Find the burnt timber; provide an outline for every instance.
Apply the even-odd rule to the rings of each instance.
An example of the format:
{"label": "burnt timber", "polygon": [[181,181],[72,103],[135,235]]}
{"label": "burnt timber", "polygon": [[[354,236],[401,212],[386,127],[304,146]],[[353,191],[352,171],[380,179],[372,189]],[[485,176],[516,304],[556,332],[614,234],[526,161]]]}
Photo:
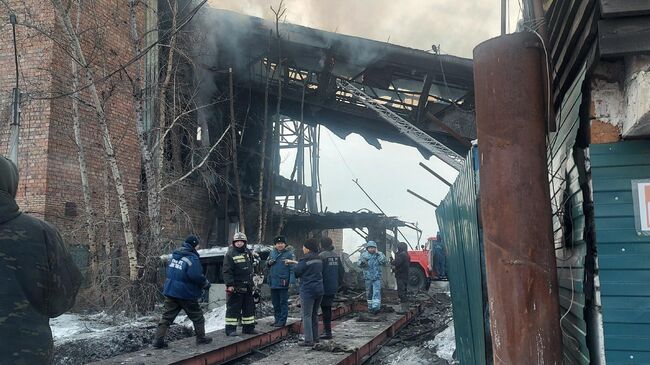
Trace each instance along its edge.
{"label": "burnt timber", "polygon": [[[473,107],[473,69],[471,60],[448,55],[442,55],[376,41],[338,34],[285,23],[280,24],[282,70],[277,70],[278,51],[273,22],[222,10],[213,10],[217,28],[229,31],[218,31],[219,65],[233,65],[241,87],[251,92],[254,98],[263,98],[267,68],[272,70],[269,90],[270,96],[277,96],[277,85],[282,77],[282,107],[281,114],[299,120],[304,92],[304,123],[324,125],[342,138],[352,133],[361,134],[370,145],[380,148],[379,139],[414,146],[413,142],[401,134],[391,125],[336,86],[336,79],[340,78],[354,82],[393,111],[460,154],[465,154],[471,141],[476,135]],[[422,154],[429,157],[430,153],[420,148]]]}

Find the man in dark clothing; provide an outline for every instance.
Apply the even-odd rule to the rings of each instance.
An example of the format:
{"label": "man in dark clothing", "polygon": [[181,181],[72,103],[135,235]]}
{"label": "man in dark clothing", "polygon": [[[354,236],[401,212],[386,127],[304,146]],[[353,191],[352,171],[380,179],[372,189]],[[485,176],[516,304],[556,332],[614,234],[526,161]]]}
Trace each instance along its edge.
{"label": "man in dark clothing", "polygon": [[13,365],[50,364],[53,359],[53,341],[48,319],[57,317],[72,307],[82,280],[82,276],[65,247],[62,238],[53,226],[43,221],[20,212],[15,199],[18,187],[18,170],[12,162],[0,155],[0,337],[0,363]]}
{"label": "man in dark clothing", "polygon": [[401,305],[400,312],[407,312],[408,310],[407,288],[408,284],[408,276],[410,264],[410,259],[407,250],[407,244],[401,241],[397,246],[398,250],[395,256],[395,260],[393,262],[395,276],[396,278],[398,295]]}
{"label": "man in dark clothing", "polygon": [[255,330],[255,305],[253,295],[253,255],[246,246],[247,238],[245,234],[241,232],[234,233],[232,246],[229,249],[224,259],[222,272],[228,296],[225,323],[226,321],[225,332],[227,336],[236,336],[236,329],[239,317],[241,317],[242,327],[242,333],[247,334],[258,334]]}
{"label": "man in dark clothing", "polygon": [[323,279],[324,293],[320,304],[323,317],[323,335],[319,338],[324,339],[332,339],[331,325],[332,315],[332,307],[334,298],[339,289],[343,285],[344,269],[341,260],[340,255],[334,251],[334,247],[331,238],[327,237],[323,237],[320,241],[322,251],[319,255],[323,262]]}
{"label": "man in dark clothing", "polygon": [[288,314],[288,290],[290,283],[294,280],[293,275],[293,265],[288,264],[285,260],[295,260],[295,256],[291,247],[287,246],[285,236],[279,236],[274,239],[274,247],[269,256],[267,265],[270,269],[268,277],[274,311],[275,321],[273,327],[282,327],[286,325]]}
{"label": "man in dark clothing", "polygon": [[296,277],[300,279],[300,294],[302,313],[302,320],[304,332],[304,341],[298,344],[301,346],[313,346],[315,342],[319,342],[318,325],[318,310],[324,290],[323,285],[323,265],[322,261],[318,255],[318,243],[315,238],[310,238],[303,244],[303,252],[305,255],[299,262],[293,261],[286,261],[296,265],[294,272]]}
{"label": "man in dark clothing", "polygon": [[182,309],[187,315],[193,323],[195,331],[197,344],[207,344],[212,342],[212,338],[205,336],[205,321],[202,310],[198,302],[203,290],[209,289],[210,283],[204,275],[196,248],[199,242],[197,237],[190,235],[186,239],[181,248],[173,252],[167,268],[167,276],[164,287],[165,300],[164,304],[165,310],[159,323],[153,343],[153,348],[167,348],[165,337],[167,330]]}

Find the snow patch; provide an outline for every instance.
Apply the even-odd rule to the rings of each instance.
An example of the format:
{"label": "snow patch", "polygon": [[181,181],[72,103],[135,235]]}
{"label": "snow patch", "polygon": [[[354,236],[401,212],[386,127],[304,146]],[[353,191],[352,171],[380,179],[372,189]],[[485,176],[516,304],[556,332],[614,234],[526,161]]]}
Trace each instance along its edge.
{"label": "snow patch", "polygon": [[[226,304],[212,309],[204,313],[205,321],[205,329],[207,333],[223,329],[225,328]],[[185,315],[179,315],[174,322],[175,323],[188,327],[193,327],[191,320]]]}
{"label": "snow patch", "polygon": [[123,314],[117,315],[111,315],[104,312],[90,315],[70,314],[64,314],[56,318],[49,320],[54,342],[58,343],[86,338],[93,338],[102,336],[106,334],[135,327],[144,327],[151,324],[154,319],[150,317],[129,318]]}
{"label": "snow patch", "polygon": [[448,328],[438,334],[433,340],[426,342],[424,346],[429,349],[435,350],[437,356],[448,361],[449,363],[453,362],[453,355],[455,351],[456,347],[454,327],[452,321]]}
{"label": "snow patch", "polygon": [[385,364],[394,365],[435,365],[440,364],[440,360],[436,359],[433,355],[432,350],[430,349],[419,347],[408,347],[403,349],[396,353],[389,356],[389,361]]}

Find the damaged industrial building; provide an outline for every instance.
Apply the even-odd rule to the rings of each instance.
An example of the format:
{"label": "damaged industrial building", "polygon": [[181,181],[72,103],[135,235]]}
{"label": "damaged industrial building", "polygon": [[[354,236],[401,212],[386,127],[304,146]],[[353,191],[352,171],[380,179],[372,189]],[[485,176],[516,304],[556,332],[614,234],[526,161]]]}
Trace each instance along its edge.
{"label": "damaged industrial building", "polygon": [[[219,1],[195,0],[12,0],[0,2],[8,21],[0,34],[0,60],[6,72],[0,80],[0,151],[17,169],[18,185],[0,196],[16,202],[22,212],[55,225],[83,277],[73,310],[49,321],[54,343],[50,361],[56,364],[283,364],[301,362],[328,364],[505,364],[650,364],[650,142],[650,1],[599,0],[524,0],[516,4],[501,1],[501,35],[473,45],[472,59],[446,54],[436,44],[425,50],[294,24],[283,1],[269,2],[263,18],[220,8]],[[347,211],[331,211],[326,201],[339,187],[323,188],[321,162],[325,134],[344,139],[360,135],[368,149],[381,150],[386,144],[408,146],[426,161],[447,164],[455,180],[420,161],[430,181],[430,192],[394,187],[428,209],[438,232],[427,232],[407,218],[382,209],[382,202],[399,199],[392,191],[378,200],[355,178],[351,179],[366,203]],[[297,263],[314,256],[313,241],[329,236],[343,268],[331,309],[330,336],[306,345],[303,279],[287,278],[288,318],[280,322],[269,276],[275,242],[288,243]],[[199,289],[204,331],[215,341],[203,343],[191,311],[171,322],[164,347],[155,344],[161,311],[169,305],[164,287],[170,267],[184,268],[174,249],[192,242],[205,281]],[[241,233],[250,250],[251,280],[249,291],[255,302],[254,316],[227,313],[234,291],[224,277],[224,262]],[[366,260],[359,258],[373,247],[386,258],[377,270],[382,293],[375,297]],[[408,293],[400,293],[395,274],[400,242],[407,244]],[[1,265],[10,272],[48,267],[53,260],[20,265],[0,248]],[[5,246],[26,234],[12,231],[0,205],[0,242]],[[403,174],[374,161],[363,161],[381,176]],[[257,332],[229,334],[227,325],[253,324]],[[0,311],[0,325],[19,310],[8,306]],[[344,232],[364,243],[349,250]],[[446,195],[440,202],[427,197],[442,189]],[[419,169],[417,161],[403,161],[403,169]],[[11,365],[20,355],[0,353]],[[322,306],[316,333],[325,327]],[[342,171],[351,170],[339,150]],[[414,32],[426,25],[403,23]]]}

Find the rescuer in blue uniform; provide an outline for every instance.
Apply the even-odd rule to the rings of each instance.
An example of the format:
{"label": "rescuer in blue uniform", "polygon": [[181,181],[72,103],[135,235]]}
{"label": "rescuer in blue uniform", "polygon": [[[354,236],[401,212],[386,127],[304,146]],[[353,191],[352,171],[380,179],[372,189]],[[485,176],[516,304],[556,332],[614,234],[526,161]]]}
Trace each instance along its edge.
{"label": "rescuer in blue uniform", "polygon": [[318,310],[322,297],[324,291],[323,286],[323,264],[321,259],[318,255],[318,243],[315,238],[310,238],[303,244],[303,252],[305,255],[299,262],[293,261],[287,261],[290,263],[297,264],[294,270],[295,276],[300,279],[300,294],[302,313],[302,319],[304,331],[304,341],[299,344],[301,346],[313,346],[315,342],[319,342],[318,325]]}
{"label": "rescuer in blue uniform", "polygon": [[320,241],[321,249],[319,256],[323,262],[323,278],[324,294],[320,305],[322,313],[324,331],[320,339],[332,339],[332,331],[331,326],[333,301],[336,294],[343,283],[344,269],[341,261],[340,254],[334,251],[334,247],[331,238],[327,237],[323,237]]}
{"label": "rescuer in blue uniform", "polygon": [[368,241],[366,247],[366,251],[361,254],[359,261],[359,266],[363,268],[366,289],[368,308],[369,312],[373,314],[377,314],[381,307],[381,289],[382,267],[386,265],[387,260],[385,255],[377,250],[377,244],[373,241]]}
{"label": "rescuer in blue uniform", "polygon": [[285,236],[277,236],[274,240],[274,247],[270,253],[267,265],[270,269],[268,279],[271,290],[271,295],[274,312],[275,321],[273,327],[282,327],[286,325],[288,314],[288,290],[290,283],[294,281],[293,266],[287,262],[287,260],[294,261],[295,257],[292,246],[287,246]]}
{"label": "rescuer in blue uniform", "polygon": [[447,278],[446,271],[446,252],[444,244],[441,237],[439,233],[437,238],[433,244],[432,249],[434,253],[435,263],[435,270],[437,275],[436,279],[440,280],[444,280]]}
{"label": "rescuer in blue uniform", "polygon": [[196,248],[199,244],[198,237],[191,235],[186,238],[181,248],[173,252],[167,268],[167,276],[164,286],[164,292],[165,299],[164,306],[165,310],[159,323],[153,343],[153,348],[167,348],[165,337],[167,330],[182,309],[187,315],[193,323],[195,331],[197,344],[207,344],[212,342],[212,338],[205,336],[205,318],[198,302],[203,290],[209,289],[210,283],[204,275]]}

